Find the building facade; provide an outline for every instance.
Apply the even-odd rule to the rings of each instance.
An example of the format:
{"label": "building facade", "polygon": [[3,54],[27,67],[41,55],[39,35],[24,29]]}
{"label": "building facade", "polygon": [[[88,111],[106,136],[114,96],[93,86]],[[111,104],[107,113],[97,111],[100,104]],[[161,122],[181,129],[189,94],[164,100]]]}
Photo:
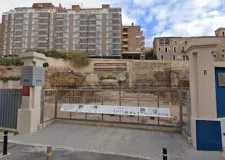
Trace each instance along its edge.
{"label": "building facade", "polygon": [[216,36],[210,36],[190,37],[158,37],[154,39],[153,46],[154,53],[157,55],[157,59],[160,60],[178,60],[187,61],[189,60],[189,56],[186,52],[186,51],[190,46],[197,45],[208,45],[212,44],[212,42],[217,45],[215,53],[215,59],[219,61],[220,60],[224,60],[225,46],[225,28],[219,28],[219,29],[215,31]]}
{"label": "building facade", "polygon": [[141,30],[141,26],[137,26],[132,23],[132,25],[130,26],[122,26],[122,46],[121,48],[122,52],[143,52],[145,48],[145,37],[143,35],[143,31]]}
{"label": "building facade", "polygon": [[2,55],[3,47],[3,24],[1,22],[0,27],[0,55]]}
{"label": "building facade", "polygon": [[122,25],[121,12],[121,8],[112,8],[108,5],[102,5],[102,8],[90,8],[86,9],[82,8],[78,5],[73,5],[71,9],[66,9],[61,6],[61,4],[57,7],[50,3],[35,3],[32,7],[20,8],[16,8],[5,13],[3,13],[2,21],[3,27],[3,35],[4,39],[3,44],[2,54],[5,55],[17,54],[25,51],[29,49],[36,49],[66,51],[72,51],[76,50],[84,52],[87,52],[90,57],[92,56],[99,57],[109,56],[113,57],[120,56],[121,50],[121,29]]}

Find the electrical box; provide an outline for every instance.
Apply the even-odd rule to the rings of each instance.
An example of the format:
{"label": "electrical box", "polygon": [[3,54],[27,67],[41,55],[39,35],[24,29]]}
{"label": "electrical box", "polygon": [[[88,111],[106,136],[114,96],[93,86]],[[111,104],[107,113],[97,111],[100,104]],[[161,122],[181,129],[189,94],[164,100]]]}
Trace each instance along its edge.
{"label": "electrical box", "polygon": [[41,67],[33,66],[23,66],[21,70],[21,85],[26,86],[42,86],[44,85],[45,75],[45,68]]}

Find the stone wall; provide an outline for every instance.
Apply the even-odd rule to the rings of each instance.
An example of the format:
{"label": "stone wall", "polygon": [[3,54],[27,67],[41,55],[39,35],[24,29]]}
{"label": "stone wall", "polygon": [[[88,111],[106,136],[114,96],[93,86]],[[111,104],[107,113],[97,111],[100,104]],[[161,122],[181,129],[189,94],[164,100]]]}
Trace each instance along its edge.
{"label": "stone wall", "polygon": [[[84,85],[93,87],[101,85],[123,85],[127,87],[136,86],[143,86],[145,89],[145,86],[152,87],[188,87],[189,83],[188,62],[178,61],[166,61],[134,60],[122,60],[118,59],[114,60],[110,59],[91,59],[89,65],[83,68],[73,68],[69,61],[65,61],[61,59],[48,58],[49,67],[46,71],[46,81],[45,88],[49,88],[66,87],[71,88]],[[0,67],[0,77],[7,77],[11,76],[20,77],[20,67],[13,67]],[[94,69],[95,64],[105,64],[107,68],[114,67],[113,71],[104,70],[98,71]],[[105,77],[110,77],[108,76],[115,77],[112,79],[102,79]],[[5,88],[1,83],[0,82],[0,88]],[[109,65],[109,63],[113,63],[113,65]],[[126,68],[124,71],[124,63]],[[121,69],[121,63],[123,68]],[[118,66],[115,64],[120,64]],[[6,86],[6,84],[3,85]]]}
{"label": "stone wall", "polygon": [[131,61],[131,70],[130,74],[131,78],[131,83],[134,85],[153,86],[164,87],[168,87],[179,86],[179,82],[182,80],[183,81],[188,81],[189,77],[188,70],[188,62],[184,62],[180,61],[176,62],[177,61],[144,61],[139,60],[135,61]]}
{"label": "stone wall", "polygon": [[[90,63],[87,67],[81,68],[73,68],[68,61],[64,61],[59,59],[55,61],[50,57],[48,60],[50,67],[70,68],[73,72],[88,75],[86,78],[86,84],[99,85],[103,84],[99,80],[100,76],[109,74],[113,74],[117,77],[127,77],[127,83],[131,86],[137,86],[135,85],[144,86],[159,86],[172,87],[176,86],[184,87],[188,87],[189,83],[188,62],[180,61],[163,61],[155,60],[157,61],[145,60],[128,60],[114,59],[116,60],[108,59],[91,59]],[[125,71],[111,72],[106,70],[105,72],[103,71],[99,72],[94,70],[94,65],[100,63],[105,63],[106,65],[109,63],[116,63],[120,64],[125,63],[128,70]],[[116,79],[119,80],[119,78]]]}

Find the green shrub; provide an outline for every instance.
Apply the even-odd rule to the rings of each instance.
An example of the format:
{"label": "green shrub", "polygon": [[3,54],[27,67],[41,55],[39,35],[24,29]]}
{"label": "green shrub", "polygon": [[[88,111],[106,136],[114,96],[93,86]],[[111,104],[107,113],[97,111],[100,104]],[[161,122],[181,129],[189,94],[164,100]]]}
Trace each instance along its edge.
{"label": "green shrub", "polygon": [[106,76],[100,76],[100,80],[111,79],[112,80],[116,80],[117,79],[114,75],[110,74]]}
{"label": "green shrub", "polygon": [[73,66],[76,67],[81,68],[79,67],[84,67],[88,65],[89,65],[89,61],[88,56],[86,53],[78,52],[73,52],[69,54],[70,60]]}
{"label": "green shrub", "polygon": [[0,81],[2,81],[4,83],[8,81],[10,79],[7,77],[0,77]]}
{"label": "green shrub", "polygon": [[18,57],[7,57],[5,58],[0,58],[0,66],[21,66],[23,64],[20,58]]}
{"label": "green shrub", "polygon": [[0,81],[2,81],[4,83],[10,80],[17,81],[21,80],[20,79],[20,77],[16,77],[10,76],[8,77],[0,77]]}
{"label": "green shrub", "polygon": [[112,79],[116,80],[116,77],[114,75],[110,74],[105,77],[107,79]]}
{"label": "green shrub", "polygon": [[78,68],[87,66],[89,63],[88,54],[83,52],[76,51],[70,52],[64,51],[60,51],[52,50],[48,51],[36,49],[33,49],[29,50],[26,51],[33,51],[44,54],[46,57],[61,58],[65,60],[69,60],[74,67],[77,68],[78,66]]}

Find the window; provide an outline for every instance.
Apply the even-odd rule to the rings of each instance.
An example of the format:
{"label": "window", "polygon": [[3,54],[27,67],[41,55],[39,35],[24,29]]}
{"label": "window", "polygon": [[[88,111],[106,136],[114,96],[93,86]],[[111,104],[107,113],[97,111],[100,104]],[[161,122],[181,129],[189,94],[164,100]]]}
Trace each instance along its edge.
{"label": "window", "polygon": [[177,45],[177,41],[174,41],[175,45]]}
{"label": "window", "polygon": [[222,49],[222,52],[225,52],[225,49]]}
{"label": "window", "polygon": [[136,46],[141,46],[141,42],[136,42]]}
{"label": "window", "polygon": [[141,48],[137,48],[136,50],[137,52],[141,52]]}
{"label": "window", "polygon": [[185,41],[185,45],[187,45],[187,41]]}
{"label": "window", "polygon": [[123,32],[128,32],[128,28],[123,28]]}
{"label": "window", "polygon": [[164,39],[160,39],[159,41],[159,45],[164,45]]}
{"label": "window", "polygon": [[216,55],[214,53],[214,58],[216,58]]}
{"label": "window", "polygon": [[159,50],[160,52],[160,47]]}
{"label": "window", "polygon": [[183,46],[182,48],[182,52],[185,52],[185,48]]}
{"label": "window", "polygon": [[169,39],[165,39],[165,45],[169,45],[170,44],[170,40]]}
{"label": "window", "polygon": [[168,48],[166,46],[165,48],[165,52],[168,52]]}
{"label": "window", "polygon": [[217,38],[218,37],[218,33],[216,33]]}
{"label": "window", "polygon": [[161,60],[163,60],[163,55],[161,55]]}
{"label": "window", "polygon": [[174,52],[176,52],[176,47],[174,47]]}
{"label": "window", "polygon": [[138,39],[142,37],[139,35],[136,36],[137,40]]}
{"label": "window", "polygon": [[189,56],[186,56],[186,60],[189,61]]}
{"label": "window", "polygon": [[183,55],[183,61],[185,61],[185,57],[187,56]]}
{"label": "window", "polygon": [[225,32],[222,32],[222,36],[225,36]]}
{"label": "window", "polygon": [[224,55],[222,53],[221,57],[224,58]]}
{"label": "window", "polygon": [[174,54],[173,56],[173,60],[176,60],[176,56]]}

